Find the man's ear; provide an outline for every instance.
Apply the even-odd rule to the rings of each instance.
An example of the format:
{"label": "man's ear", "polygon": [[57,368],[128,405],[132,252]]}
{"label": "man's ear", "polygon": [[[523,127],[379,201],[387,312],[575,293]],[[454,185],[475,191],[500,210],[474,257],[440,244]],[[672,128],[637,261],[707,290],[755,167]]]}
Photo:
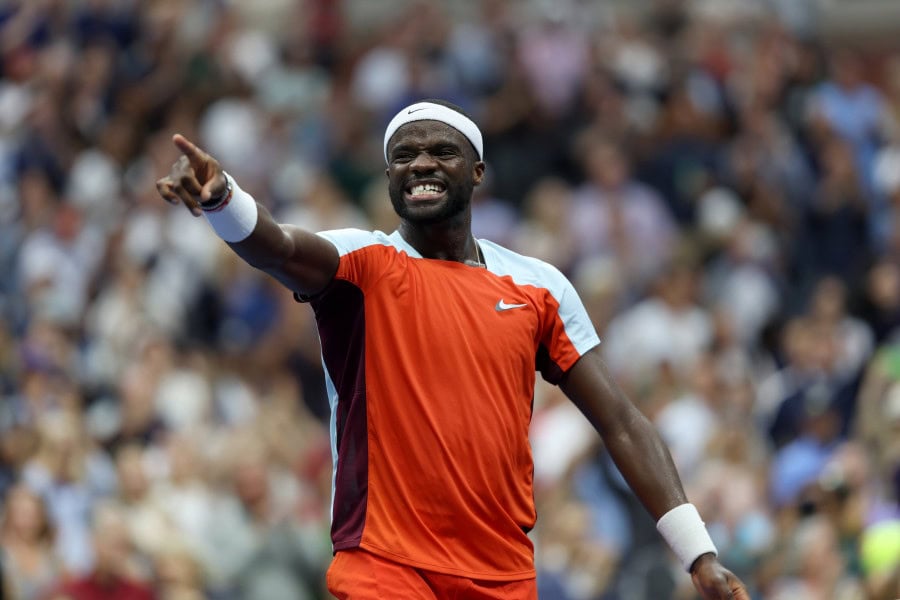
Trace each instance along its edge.
{"label": "man's ear", "polygon": [[485,162],[481,161],[477,161],[474,166],[474,175],[473,180],[475,186],[479,186],[483,182],[486,166]]}

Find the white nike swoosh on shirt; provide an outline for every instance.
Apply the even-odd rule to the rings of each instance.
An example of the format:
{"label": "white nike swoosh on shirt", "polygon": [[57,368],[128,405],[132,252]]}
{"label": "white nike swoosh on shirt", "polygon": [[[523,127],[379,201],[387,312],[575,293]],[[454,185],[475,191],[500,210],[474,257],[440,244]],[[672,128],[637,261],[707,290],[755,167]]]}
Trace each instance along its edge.
{"label": "white nike swoosh on shirt", "polygon": [[495,306],[496,311],[500,312],[512,309],[526,307],[528,304],[509,304],[505,303],[501,298]]}

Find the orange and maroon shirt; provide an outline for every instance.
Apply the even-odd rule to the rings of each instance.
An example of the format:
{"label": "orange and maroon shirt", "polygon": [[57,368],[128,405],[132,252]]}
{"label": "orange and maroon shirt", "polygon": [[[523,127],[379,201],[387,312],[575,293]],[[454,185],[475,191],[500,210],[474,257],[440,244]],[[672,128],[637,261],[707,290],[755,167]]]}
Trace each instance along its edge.
{"label": "orange and maroon shirt", "polygon": [[399,235],[347,229],[319,233],[335,245],[341,257],[337,273],[327,288],[310,301],[316,316],[332,413],[331,434],[334,465],[333,482],[332,539],[335,551],[359,547],[391,560],[428,570],[478,579],[513,580],[534,577],[533,548],[527,535],[536,518],[532,487],[533,467],[529,437],[536,369],[553,384],[599,339],[572,284],[553,266],[480,239],[486,269],[451,261],[424,258]]}

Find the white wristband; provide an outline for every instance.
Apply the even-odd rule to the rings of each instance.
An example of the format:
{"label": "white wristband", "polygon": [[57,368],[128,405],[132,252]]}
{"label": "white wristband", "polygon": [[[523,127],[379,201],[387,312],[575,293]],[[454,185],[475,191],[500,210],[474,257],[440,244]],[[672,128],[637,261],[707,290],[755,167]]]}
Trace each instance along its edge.
{"label": "white wristband", "polygon": [[238,242],[248,237],[253,231],[256,225],[258,217],[258,211],[256,202],[250,194],[242,190],[231,176],[225,173],[227,179],[231,189],[231,197],[212,210],[205,210],[203,214],[218,236],[227,242]]}
{"label": "white wristband", "polygon": [[689,572],[694,561],[700,556],[707,553],[717,554],[717,550],[694,504],[686,503],[671,509],[660,518],[657,523],[657,529],[675,553],[685,570]]}

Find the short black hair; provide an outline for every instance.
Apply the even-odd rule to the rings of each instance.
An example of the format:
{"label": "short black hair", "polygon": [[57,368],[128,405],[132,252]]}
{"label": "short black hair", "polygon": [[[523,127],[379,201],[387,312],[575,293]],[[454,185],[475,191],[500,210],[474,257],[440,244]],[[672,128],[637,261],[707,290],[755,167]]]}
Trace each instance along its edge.
{"label": "short black hair", "polygon": [[428,98],[430,99],[424,99],[418,102],[437,104],[443,106],[461,114],[474,122],[474,120],[464,109],[457,105],[446,100],[440,99]]}

